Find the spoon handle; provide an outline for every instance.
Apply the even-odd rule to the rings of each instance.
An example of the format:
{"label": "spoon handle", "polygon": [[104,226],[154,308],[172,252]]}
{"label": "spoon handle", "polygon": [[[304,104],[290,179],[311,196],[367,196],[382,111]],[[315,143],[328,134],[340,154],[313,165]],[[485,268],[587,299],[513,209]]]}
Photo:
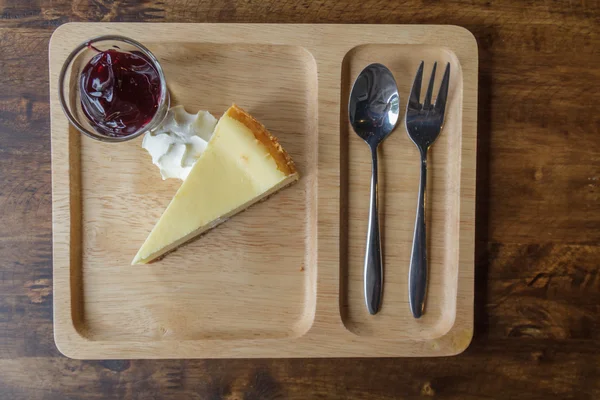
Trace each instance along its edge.
{"label": "spoon handle", "polygon": [[366,305],[370,314],[375,314],[379,311],[382,295],[383,271],[381,248],[378,206],[378,169],[377,148],[376,144],[371,146],[372,160],[372,168],[371,187],[369,217],[364,268],[364,288]]}
{"label": "spoon handle", "polygon": [[425,209],[426,179],[427,177],[427,150],[421,151],[421,163],[420,182],[417,209],[410,263],[409,274],[409,301],[412,314],[416,318],[420,318],[423,314],[427,282],[426,232]]}

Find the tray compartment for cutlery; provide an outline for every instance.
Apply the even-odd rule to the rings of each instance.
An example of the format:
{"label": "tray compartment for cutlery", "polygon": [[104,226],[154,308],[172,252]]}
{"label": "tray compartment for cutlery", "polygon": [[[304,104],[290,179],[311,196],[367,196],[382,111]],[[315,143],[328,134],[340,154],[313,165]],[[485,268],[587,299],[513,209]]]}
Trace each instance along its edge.
{"label": "tray compartment for cutlery", "polygon": [[[472,335],[477,73],[477,48],[473,36],[464,29],[450,26],[350,25],[71,23],[58,28],[50,43],[50,74],[53,198],[54,315],[55,340],[61,352],[73,358],[98,359],[139,358],[197,358],[435,356],[455,354],[466,348]],[[191,112],[204,108],[218,116],[235,101],[271,129],[299,166],[301,181],[256,205],[153,265],[129,266],[130,261],[179,186],[175,180],[163,181],[138,139],[120,144],[99,143],[81,135],[68,124],[58,101],[57,75],[70,50],[87,39],[104,34],[120,34],[142,42],[158,57],[165,71],[173,105],[182,104]],[[403,110],[411,80],[420,60],[451,60],[453,67],[449,116],[444,131],[432,149],[429,205],[432,273],[426,317],[419,321],[411,320],[406,299],[407,259],[416,203],[416,150],[401,126],[382,144],[382,201],[386,282],[382,312],[374,317],[366,315],[362,290],[362,271],[369,178],[368,150],[348,128],[346,108],[348,91],[357,71],[370,61],[384,62],[392,69],[400,86]]]}
{"label": "tray compartment for cutlery", "polygon": [[[395,130],[380,146],[379,177],[380,217],[384,266],[384,299],[381,311],[375,317],[369,314],[364,303],[363,286],[365,242],[367,231],[371,161],[369,149],[346,122],[341,125],[341,152],[344,156],[341,169],[342,210],[341,247],[348,249],[341,259],[341,312],[345,326],[356,335],[390,339],[407,338],[437,338],[448,332],[454,323],[456,312],[456,293],[459,263],[458,234],[460,228],[459,207],[460,200],[462,72],[456,55],[448,48],[429,46],[367,44],[351,49],[344,58],[342,70],[341,113],[347,110],[348,95],[355,78],[364,67],[373,62],[384,63],[395,76],[401,97],[401,118]],[[426,311],[421,319],[413,318],[408,305],[408,271],[415,219],[420,169],[419,152],[406,133],[404,119],[407,100],[417,68],[421,60],[426,61],[425,78],[427,83],[434,62],[438,61],[438,77],[434,90],[435,94],[441,81],[440,73],[449,61],[451,68],[451,81],[444,129],[428,154],[427,221],[429,274]]]}

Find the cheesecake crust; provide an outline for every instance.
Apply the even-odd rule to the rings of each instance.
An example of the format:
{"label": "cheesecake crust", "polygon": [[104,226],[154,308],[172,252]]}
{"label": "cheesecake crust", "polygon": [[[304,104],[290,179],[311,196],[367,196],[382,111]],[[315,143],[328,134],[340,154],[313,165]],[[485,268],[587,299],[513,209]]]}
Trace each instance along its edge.
{"label": "cheesecake crust", "polygon": [[277,164],[277,168],[287,176],[297,174],[297,170],[293,161],[287,152],[283,148],[278,141],[266,128],[266,127],[241,108],[234,104],[224,114],[231,118],[232,118],[243,124],[252,131],[256,139],[262,143],[266,147],[270,154]]}

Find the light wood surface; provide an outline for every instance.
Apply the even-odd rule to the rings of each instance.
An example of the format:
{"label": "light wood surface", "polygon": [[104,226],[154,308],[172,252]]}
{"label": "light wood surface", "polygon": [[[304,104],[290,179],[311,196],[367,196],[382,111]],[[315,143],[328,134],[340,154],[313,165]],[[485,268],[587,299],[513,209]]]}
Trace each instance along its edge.
{"label": "light wood surface", "polygon": [[[56,31],[50,43],[54,257],[54,324],[56,344],[63,353],[73,358],[179,358],[370,356],[430,356],[455,354],[464,350],[471,340],[473,321],[474,213],[477,85],[477,44],[464,28],[445,26],[220,25],[204,24],[66,24]],[[184,104],[191,112],[204,108],[218,115],[234,100],[266,125],[278,138],[297,163],[302,177],[300,182],[247,211],[160,262],[147,266],[128,267],[129,261],[178,187],[178,182],[162,180],[137,140],[122,144],[103,144],[84,137],[69,127],[57,100],[57,74],[68,52],[86,38],[115,32],[141,41],[159,58],[166,74],[174,104]],[[347,92],[356,73],[368,62],[387,62],[396,76],[404,99],[419,60],[451,60],[453,69],[450,111],[445,129],[433,149],[430,201],[431,275],[427,316],[419,321],[411,320],[406,301],[407,262],[416,200],[417,161],[414,148],[401,126],[386,142],[382,150],[384,249],[386,256],[386,283],[382,313],[374,317],[365,315],[361,290],[362,253],[369,169],[366,148],[348,128],[345,116]]]}
{"label": "light wood surface", "polygon": [[[369,148],[354,132],[347,121],[341,125],[342,183],[341,248],[348,251],[342,259],[342,315],[346,327],[357,335],[389,339],[435,339],[444,335],[455,323],[460,246],[459,231],[468,227],[459,220],[459,200],[461,192],[461,158],[466,155],[466,163],[473,154],[467,149],[463,154],[462,135],[463,78],[460,64],[451,51],[440,47],[399,44],[392,45],[368,44],[353,49],[345,56],[342,74],[342,110],[347,109],[347,99],[355,78],[364,67],[375,61],[383,63],[394,73],[401,97],[399,106],[404,112],[418,64],[423,60],[427,65],[424,75],[428,80],[434,61],[443,69],[448,61],[451,65],[451,84],[443,132],[429,151],[426,212],[429,268],[428,291],[425,314],[418,320],[411,315],[408,300],[408,269],[414,229],[420,169],[420,157],[417,149],[406,133],[403,118],[397,128],[380,147],[380,195],[384,264],[384,300],[381,311],[373,318],[364,305],[363,285],[365,241],[367,229],[371,170],[371,160]],[[439,75],[433,93],[437,93],[441,79]],[[466,322],[460,319],[456,321],[459,326]]]}

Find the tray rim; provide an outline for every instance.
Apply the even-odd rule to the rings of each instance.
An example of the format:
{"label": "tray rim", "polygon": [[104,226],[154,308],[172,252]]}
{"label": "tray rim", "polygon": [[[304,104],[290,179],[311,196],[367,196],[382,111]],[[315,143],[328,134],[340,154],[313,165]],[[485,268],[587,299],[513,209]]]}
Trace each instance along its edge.
{"label": "tray rim", "polygon": [[[458,354],[469,346],[473,333],[476,144],[478,65],[478,48],[474,36],[465,28],[449,25],[376,25],[161,23],[95,23],[78,22],[61,25],[52,35],[49,46],[51,122],[53,239],[54,333],[57,348],[66,356],[79,359],[132,358],[345,357],[441,356]],[[68,126],[57,99],[57,73],[66,52],[85,39],[101,34],[118,32],[144,42],[149,35],[164,32],[163,41],[176,42],[177,35],[169,36],[168,31],[174,28],[180,33],[186,30],[194,42],[298,45],[310,52],[317,62],[318,80],[318,98],[317,215],[316,309],[313,325],[305,335],[296,338],[276,339],[203,340],[118,342],[88,340],[74,325],[72,314],[77,311],[71,301],[72,292],[71,281],[72,257],[78,246],[71,247],[70,141],[58,135]],[[442,337],[430,340],[382,340],[357,336],[345,328],[339,312],[339,221],[334,218],[339,215],[340,189],[325,198],[321,185],[336,185],[340,178],[339,152],[340,146],[339,136],[318,134],[323,130],[340,131],[339,103],[342,59],[353,47],[370,43],[432,45],[444,47],[454,52],[460,62],[463,74],[461,161],[459,199],[459,260],[456,313],[463,316],[460,328],[456,324]],[[328,78],[337,78],[327,84],[335,94],[326,93],[321,87]],[[336,112],[323,113],[325,104]],[[332,40],[337,46],[333,52],[329,47]],[[336,65],[334,57],[341,57]]]}

